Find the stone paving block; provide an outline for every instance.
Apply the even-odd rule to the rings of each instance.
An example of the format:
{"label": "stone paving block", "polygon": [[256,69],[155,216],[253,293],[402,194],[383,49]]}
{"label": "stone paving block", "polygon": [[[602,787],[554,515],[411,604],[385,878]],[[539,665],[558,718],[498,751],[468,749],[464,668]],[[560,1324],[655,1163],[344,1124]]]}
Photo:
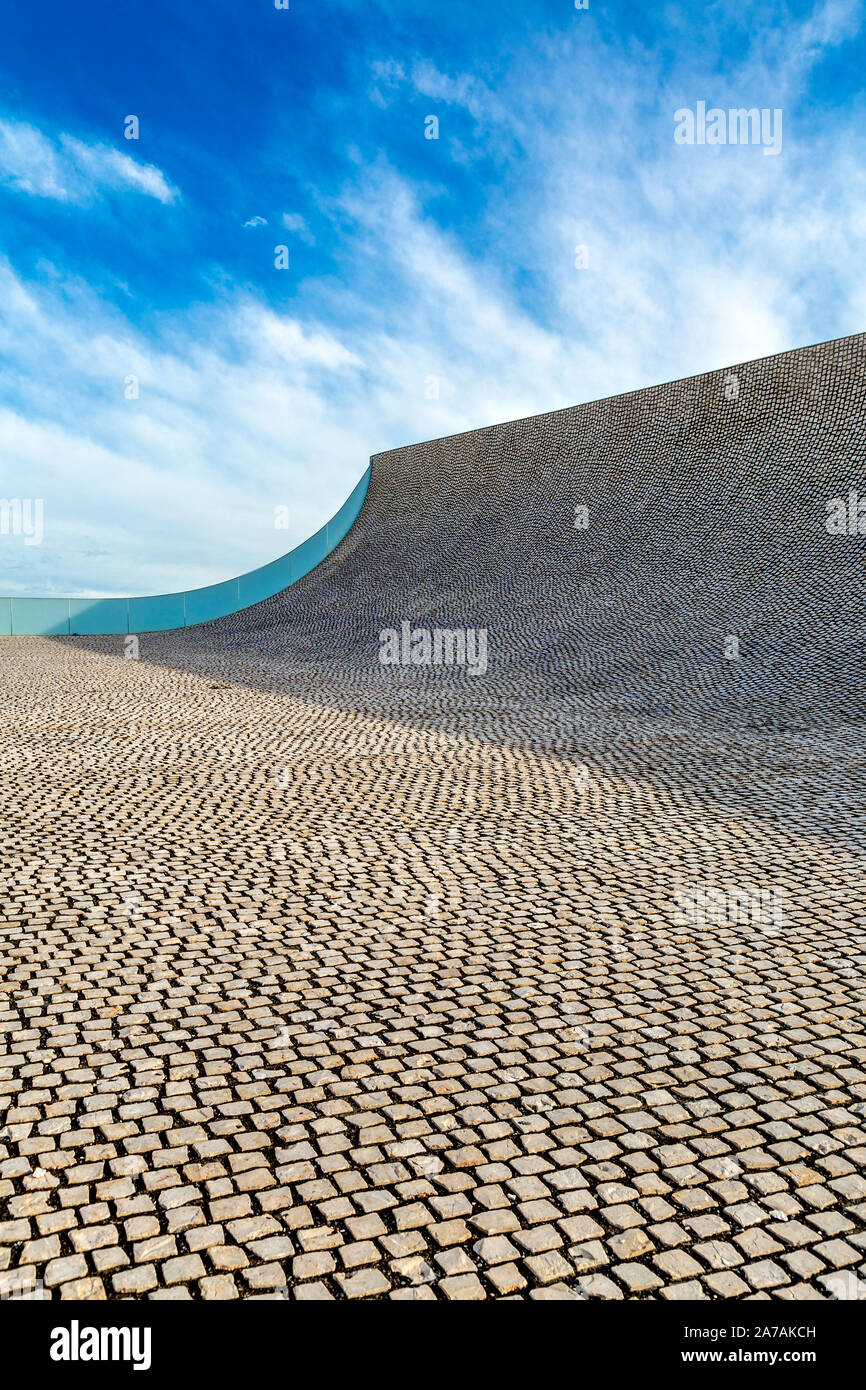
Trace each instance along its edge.
{"label": "stone paving block", "polygon": [[743,1276],[754,1289],[761,1290],[774,1288],[790,1282],[789,1276],[783,1268],[768,1259],[743,1267],[742,1272]]}
{"label": "stone paving block", "polygon": [[92,1258],[95,1270],[98,1274],[103,1275],[128,1266],[130,1262],[130,1258],[126,1251],[119,1246],[97,1248],[93,1253]]}
{"label": "stone paving block", "polygon": [[527,1287],[528,1282],[515,1263],[511,1262],[506,1264],[497,1264],[486,1270],[485,1276],[498,1295],[503,1296],[514,1294]]}
{"label": "stone paving block", "polygon": [[432,1283],[437,1279],[437,1272],[422,1253],[410,1256],[402,1257],[391,1261],[389,1267],[393,1274],[401,1279],[408,1280],[411,1284]]}
{"label": "stone paving block", "polygon": [[381,1252],[376,1244],[371,1241],[356,1241],[339,1247],[339,1255],[344,1267],[350,1270],[366,1265],[377,1264],[381,1258]]}
{"label": "stone paving block", "polygon": [[683,1250],[663,1251],[652,1259],[653,1266],[668,1280],[675,1280],[699,1277],[705,1272],[702,1267],[693,1257]]}
{"label": "stone paving block", "polygon": [[626,1287],[631,1295],[637,1295],[662,1286],[664,1281],[650,1269],[639,1263],[634,1262],[620,1264],[613,1266],[611,1271]]}
{"label": "stone paving block", "polygon": [[292,1277],[299,1280],[313,1279],[318,1280],[332,1273],[336,1267],[336,1261],[331,1253],[322,1251],[303,1254],[295,1257],[292,1262]]}
{"label": "stone paving block", "polygon": [[861,1256],[853,1247],[843,1240],[830,1240],[821,1242],[812,1247],[813,1253],[819,1257],[832,1267],[841,1268],[859,1263]]}
{"label": "stone paving block", "polygon": [[178,1283],[190,1283],[206,1276],[207,1272],[200,1255],[196,1253],[169,1259],[161,1266],[161,1275],[167,1286]]}
{"label": "stone paving block", "polygon": [[472,1234],[463,1220],[455,1219],[449,1221],[435,1224],[427,1229],[428,1236],[440,1249],[472,1240]]}
{"label": "stone paving block", "polygon": [[336,1279],[346,1298],[353,1299],[379,1296],[390,1291],[391,1287],[390,1283],[380,1270],[372,1268],[366,1268],[358,1272],[350,1275],[336,1274]]}
{"label": "stone paving block", "polygon": [[562,1280],[574,1277],[574,1270],[567,1260],[556,1251],[550,1251],[545,1253],[529,1256],[522,1261],[522,1268],[528,1271],[533,1278],[538,1284],[543,1285],[558,1280]]}
{"label": "stone paving block", "polygon": [[150,1266],[138,1266],[128,1270],[123,1270],[112,1276],[112,1287],[116,1295],[137,1295],[145,1293],[157,1286],[157,1280],[155,1268]]}
{"label": "stone paving block", "polygon": [[621,1260],[635,1260],[655,1252],[656,1247],[646,1232],[638,1228],[632,1228],[608,1239],[607,1246],[614,1258]]}
{"label": "stone paving block", "polygon": [[69,1256],[52,1259],[47,1263],[42,1274],[43,1282],[50,1288],[86,1277],[88,1271],[86,1259],[81,1253]]}
{"label": "stone paving block", "polygon": [[79,1302],[88,1301],[105,1301],[107,1297],[106,1291],[102,1279],[96,1276],[86,1276],[86,1277],[64,1283],[59,1290],[61,1299]]}
{"label": "stone paving block", "polygon": [[778,1262],[800,1279],[805,1280],[813,1279],[817,1274],[826,1271],[827,1265],[811,1251],[803,1250],[795,1250],[788,1253],[780,1255]]}
{"label": "stone paving block", "polygon": [[505,1236],[483,1238],[473,1243],[472,1248],[473,1253],[486,1265],[494,1265],[511,1261],[520,1258],[520,1252],[514,1244]]}
{"label": "stone paving block", "polygon": [[[282,1287],[287,1282],[281,1265],[272,1262],[252,1268],[242,1269],[241,1276],[250,1290],[259,1291],[268,1290]],[[195,1258],[200,1264],[200,1260],[198,1256],[189,1258]],[[205,1272],[202,1266],[202,1273]]]}
{"label": "stone paving block", "polygon": [[231,1274],[206,1276],[200,1280],[198,1286],[202,1299],[209,1301],[218,1301],[235,1300],[240,1297],[238,1289]]}
{"label": "stone paving block", "polygon": [[708,1296],[701,1284],[695,1280],[668,1285],[661,1290],[661,1297],[669,1301],[696,1301],[707,1300]]}
{"label": "stone paving block", "polygon": [[294,1289],[293,1294],[294,1298],[299,1301],[333,1301],[334,1297],[323,1283],[318,1281],[301,1285]]}
{"label": "stone paving block", "polygon": [[581,1276],[578,1280],[578,1288],[587,1299],[599,1298],[607,1300],[621,1300],[624,1296],[622,1290],[609,1278],[605,1274],[598,1273],[590,1275]]}
{"label": "stone paving block", "polygon": [[581,1301],[580,1295],[568,1286],[561,1283],[557,1283],[532,1289],[528,1297],[534,1301]]}
{"label": "stone paving block", "polygon": [[443,1279],[438,1286],[440,1290],[449,1301],[482,1301],[486,1299],[487,1295],[477,1275],[473,1273],[462,1273]]}
{"label": "stone paving block", "polygon": [[250,1262],[248,1254],[241,1247],[229,1245],[217,1245],[208,1247],[205,1253],[210,1264],[218,1271],[223,1272],[235,1271],[247,1268]]}

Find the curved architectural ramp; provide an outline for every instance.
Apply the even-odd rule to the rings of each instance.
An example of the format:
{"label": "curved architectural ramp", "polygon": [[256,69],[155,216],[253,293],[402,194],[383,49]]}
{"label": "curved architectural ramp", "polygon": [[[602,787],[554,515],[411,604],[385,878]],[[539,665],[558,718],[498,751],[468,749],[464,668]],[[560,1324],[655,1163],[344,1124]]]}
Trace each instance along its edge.
{"label": "curved architectural ramp", "polygon": [[[467,729],[497,739],[573,740],[581,718],[689,718],[775,734],[813,733],[866,719],[862,644],[866,638],[866,537],[847,529],[848,498],[865,476],[866,337],[857,335],[626,394],[376,455],[365,505],[345,543],[293,588],[216,623],[147,641],[147,658],[174,666],[217,666],[226,679],[309,693],[313,699]],[[466,665],[382,665],[379,634],[406,622],[412,630],[487,631],[487,668],[481,679]],[[845,499],[846,533],[826,529],[838,499]]]}
{"label": "curved architectural ramp", "polygon": [[0,597],[0,635],[59,635],[120,634],[175,630],[226,617],[283,591],[318,566],[342,541],[361,511],[370,480],[369,467],[341,508],[319,531],[291,551],[272,562],[240,576],[216,584],[184,592],[142,597],[93,599],[69,597]]}

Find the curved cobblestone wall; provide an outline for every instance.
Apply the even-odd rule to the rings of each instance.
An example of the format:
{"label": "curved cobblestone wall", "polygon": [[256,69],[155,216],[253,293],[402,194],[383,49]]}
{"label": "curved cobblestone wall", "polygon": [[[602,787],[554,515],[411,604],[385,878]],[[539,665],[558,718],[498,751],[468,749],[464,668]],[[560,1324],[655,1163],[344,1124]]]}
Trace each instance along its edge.
{"label": "curved cobblestone wall", "polygon": [[[181,652],[183,662],[212,645],[229,651],[232,674],[243,675],[243,643],[265,644],[270,661],[291,653],[290,688],[301,687],[307,663],[317,690],[367,700],[391,713],[404,696],[410,706],[426,679],[445,712],[455,689],[462,719],[504,680],[522,696],[518,711],[496,699],[487,727],[494,738],[525,729],[530,695],[543,701],[539,735],[550,737],[550,695],[613,714],[701,716],[702,712],[772,732],[816,731],[861,714],[857,640],[862,634],[864,589],[863,542],[858,535],[828,531],[829,503],[855,492],[863,464],[865,367],[862,335],[629,394],[375,456],[369,498],[347,543],[304,584],[229,621],[191,633]],[[490,681],[473,682],[463,670],[383,668],[377,659],[380,631],[405,619],[422,628],[488,629]],[[725,656],[728,637],[735,637],[742,657]]]}
{"label": "curved cobblestone wall", "polygon": [[141,639],[138,661],[124,659],[122,638],[8,638],[3,646],[6,908],[2,1166],[4,1283],[72,1297],[360,1299],[862,1298],[866,1284],[863,740],[864,541],[859,529],[866,343],[861,335],[583,406],[376,456],[365,508],[338,550],[290,590],[227,620]]}

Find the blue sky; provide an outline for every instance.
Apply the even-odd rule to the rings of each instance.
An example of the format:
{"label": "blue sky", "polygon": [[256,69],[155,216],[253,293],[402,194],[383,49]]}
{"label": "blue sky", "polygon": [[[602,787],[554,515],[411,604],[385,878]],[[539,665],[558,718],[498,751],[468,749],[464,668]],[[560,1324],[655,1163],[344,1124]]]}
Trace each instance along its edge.
{"label": "blue sky", "polygon": [[[147,4],[41,2],[6,9],[0,46],[0,497],[44,499],[43,544],[0,534],[0,593],[147,594],[213,582],[270,560],[310,534],[338,508],[376,450],[566,405],[852,332],[866,327],[866,144],[863,7],[854,0],[813,4],[639,4],[534,0],[532,5],[446,0],[291,0],[288,12],[265,0]],[[677,145],[674,112],[697,105],[782,110],[783,142],[777,157],[754,145]],[[139,139],[123,138],[128,115],[139,117]],[[288,508],[289,530],[275,530],[276,507]],[[274,267],[278,245],[289,247],[289,269]],[[429,115],[439,119],[438,140],[424,138]]]}

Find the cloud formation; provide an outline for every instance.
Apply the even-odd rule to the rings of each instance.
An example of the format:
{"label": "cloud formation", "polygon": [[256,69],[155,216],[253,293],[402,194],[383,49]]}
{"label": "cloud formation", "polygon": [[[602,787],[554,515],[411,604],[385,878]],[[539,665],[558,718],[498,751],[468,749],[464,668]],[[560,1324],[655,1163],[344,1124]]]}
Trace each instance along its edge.
{"label": "cloud formation", "polygon": [[107,191],[133,191],[165,203],[173,203],[180,194],[154,165],[137,163],[128,155],[105,144],[89,144],[63,132],[53,139],[29,124],[0,119],[0,181],[17,192],[70,204],[87,205]]}

